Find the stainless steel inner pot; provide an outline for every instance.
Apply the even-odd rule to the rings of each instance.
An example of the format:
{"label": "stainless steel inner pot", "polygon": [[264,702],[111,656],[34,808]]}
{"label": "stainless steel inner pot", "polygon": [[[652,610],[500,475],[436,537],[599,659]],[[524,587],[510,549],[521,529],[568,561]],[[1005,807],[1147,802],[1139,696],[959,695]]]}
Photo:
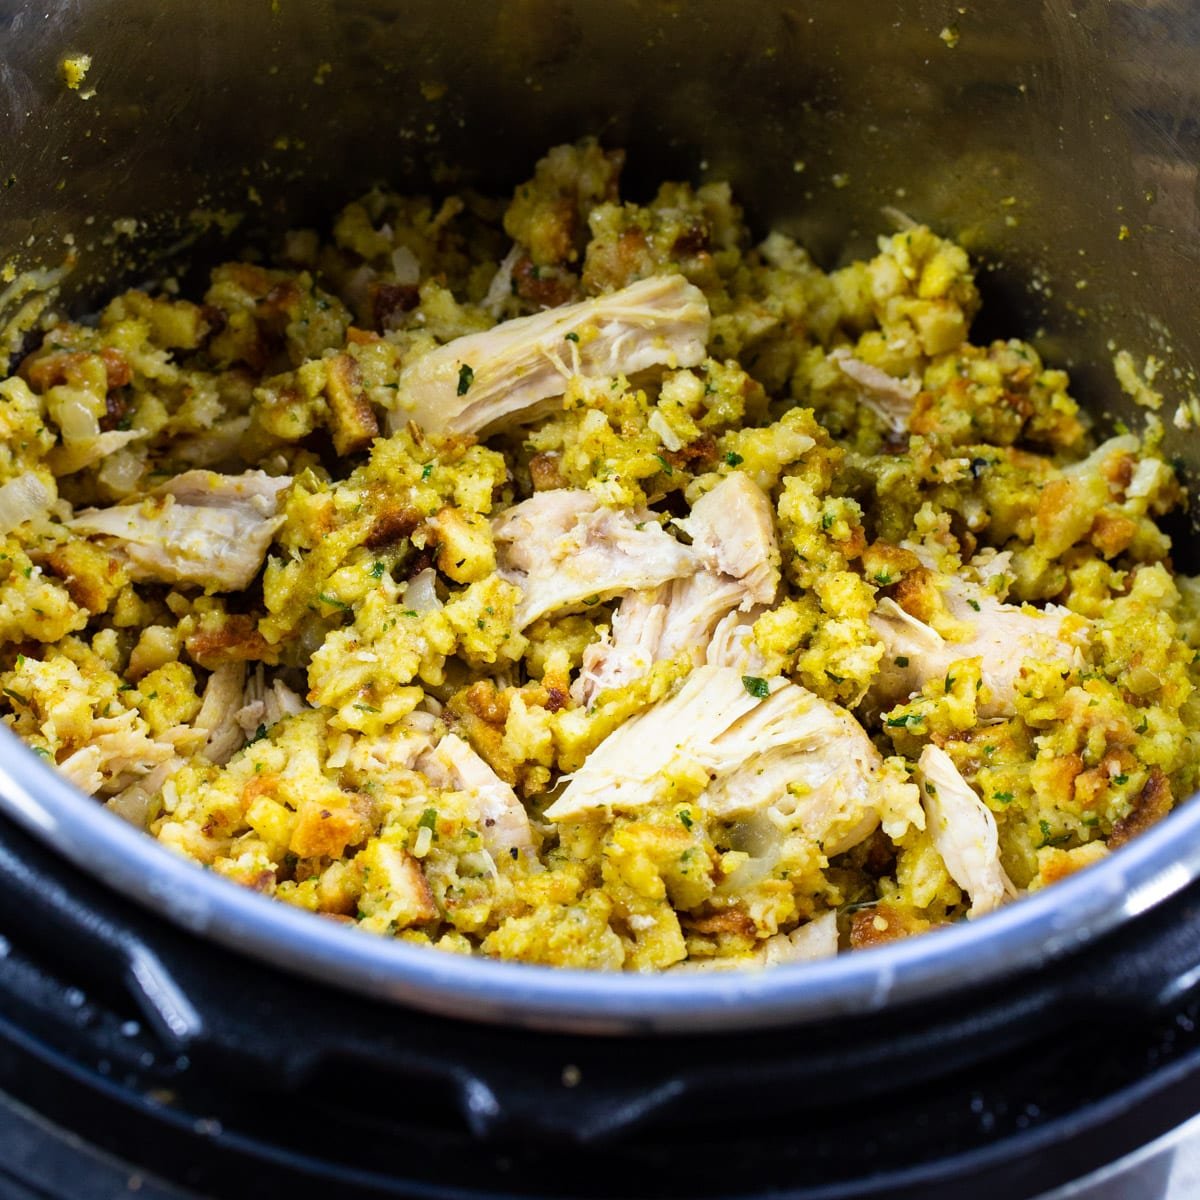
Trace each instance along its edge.
{"label": "stainless steel inner pot", "polygon": [[[590,132],[628,149],[627,191],[667,178],[730,178],[759,232],[775,226],[797,235],[825,265],[868,249],[890,205],[961,239],[980,263],[986,333],[1032,337],[1048,361],[1072,370],[1075,393],[1100,419],[1144,423],[1116,386],[1110,366],[1113,345],[1160,358],[1167,450],[1196,475],[1200,441],[1172,418],[1197,383],[1200,331],[1193,286],[1200,261],[1200,7],[1183,0],[1010,0],[1007,4],[908,0],[504,0],[75,0],[71,3],[0,0],[0,261],[19,269],[75,263],[55,303],[83,312],[115,288],[261,244],[286,227],[320,221],[374,181],[404,189],[512,186],[549,145]],[[70,787],[4,730],[0,736],[0,808],[80,866],[192,931],[306,976],[449,1015],[535,1027],[610,1032],[753,1028],[877,1010],[1012,973],[1068,953],[1200,876],[1200,805],[1190,804],[1104,863],[975,924],[826,962],[756,973],[619,978],[456,958],[360,934],[241,890],[173,856]],[[76,52],[93,58],[80,89],[66,88],[58,64]],[[0,319],[12,315],[28,298],[17,284],[0,293]],[[1195,534],[1181,526],[1176,553],[1186,563]]]}

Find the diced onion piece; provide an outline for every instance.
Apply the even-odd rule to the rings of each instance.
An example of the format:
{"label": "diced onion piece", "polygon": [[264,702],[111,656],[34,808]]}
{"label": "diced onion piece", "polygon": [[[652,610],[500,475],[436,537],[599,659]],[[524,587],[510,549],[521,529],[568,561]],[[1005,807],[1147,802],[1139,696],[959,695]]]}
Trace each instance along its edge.
{"label": "diced onion piece", "polygon": [[50,487],[36,474],[29,472],[11,480],[0,487],[0,535],[6,535],[37,515],[45,513],[56,498]]}
{"label": "diced onion piece", "polygon": [[146,468],[145,459],[127,447],[107,456],[97,474],[98,480],[114,498],[123,498],[136,492]]}
{"label": "diced onion piece", "polygon": [[435,587],[436,573],[431,567],[416,574],[407,584],[403,598],[404,605],[407,609],[423,614],[440,610],[443,606],[437,595]]}
{"label": "diced onion piece", "polygon": [[49,404],[51,415],[58,427],[63,443],[66,444],[93,439],[101,433],[99,417],[77,394],[57,395]]}
{"label": "diced onion piece", "polygon": [[412,286],[418,283],[420,276],[420,265],[412,250],[405,246],[399,246],[392,253],[392,265],[397,284],[404,286]]}

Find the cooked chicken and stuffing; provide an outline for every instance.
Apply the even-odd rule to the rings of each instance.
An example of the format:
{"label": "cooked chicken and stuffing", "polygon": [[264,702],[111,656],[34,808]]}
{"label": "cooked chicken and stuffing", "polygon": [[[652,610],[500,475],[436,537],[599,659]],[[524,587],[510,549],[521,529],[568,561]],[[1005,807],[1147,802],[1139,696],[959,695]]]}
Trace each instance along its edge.
{"label": "cooked chicken and stuffing", "polygon": [[216,267],[204,296],[186,300],[174,281],[117,296],[92,320],[51,324],[0,384],[0,682],[4,721],[77,786],[175,852],[266,896],[414,944],[520,962],[638,971],[755,966],[816,959],[973,919],[1102,859],[1197,788],[1199,586],[1174,572],[1162,519],[1186,499],[1152,413],[1143,433],[1099,434],[1068,392],[1068,378],[1021,341],[969,341],[979,299],[966,252],[918,224],[880,239],[876,256],[826,273],[783,232],[754,243],[727,185],[665,183],[646,204],[620,198],[621,155],[589,141],[553,149],[508,202],[467,192],[441,201],[374,191],[340,212],[326,241],[309,229],[288,234],[272,267],[248,260]]}

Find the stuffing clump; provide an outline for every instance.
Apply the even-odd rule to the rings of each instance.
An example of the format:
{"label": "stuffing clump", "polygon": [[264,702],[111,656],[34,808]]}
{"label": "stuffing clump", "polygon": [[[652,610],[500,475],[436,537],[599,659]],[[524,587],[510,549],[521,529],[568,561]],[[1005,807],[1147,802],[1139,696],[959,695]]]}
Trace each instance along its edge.
{"label": "stuffing clump", "polygon": [[375,190],[344,208],[327,236],[295,230],[270,264],[224,263],[194,298],[132,290],[112,299],[93,323],[57,323],[0,384],[0,714],[11,729],[80,788],[175,851],[246,887],[373,932],[448,951],[570,967],[636,970],[757,966],[829,956],[981,915],[1105,857],[1197,788],[1199,583],[1173,571],[1163,519],[1186,500],[1155,432],[1097,437],[1061,372],[1021,340],[970,341],[980,302],[967,252],[921,225],[879,239],[875,256],[828,273],[778,231],[756,245],[727,184],[666,183],[643,205],[621,196],[622,154],[588,141],[553,149],[509,199],[405,197]]}

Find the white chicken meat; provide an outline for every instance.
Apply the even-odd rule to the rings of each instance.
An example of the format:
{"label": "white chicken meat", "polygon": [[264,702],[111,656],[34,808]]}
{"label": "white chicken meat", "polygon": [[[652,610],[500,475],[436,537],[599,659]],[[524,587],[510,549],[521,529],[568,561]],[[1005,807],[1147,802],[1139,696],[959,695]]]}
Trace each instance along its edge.
{"label": "white chicken meat", "polygon": [[853,356],[847,348],[841,347],[831,352],[829,357],[846,377],[856,384],[859,401],[877,415],[894,435],[907,432],[916,397],[921,390],[921,380],[915,376],[898,378]]}
{"label": "white chicken meat", "polygon": [[627,591],[656,587],[673,579],[693,574],[700,566],[696,553],[663,530],[649,510],[608,509],[584,490],[559,489],[541,492],[505,511],[492,522],[499,576],[520,587],[523,595],[515,616],[518,629],[549,613],[590,603]]}
{"label": "white chicken meat", "polygon": [[678,693],[621,725],[592,752],[558,799],[545,812],[550,821],[576,820],[609,813],[637,811],[669,799],[677,786],[692,787],[706,778],[698,798],[687,792],[686,799],[720,820],[763,816],[778,830],[797,830],[835,856],[866,838],[879,822],[876,787],[882,760],[863,729],[850,714],[790,682],[744,679],[735,668],[702,666],[693,671]]}
{"label": "white chicken meat", "polygon": [[711,315],[703,292],[678,274],[649,277],[610,294],[501,323],[490,330],[457,338],[417,359],[400,373],[396,407],[389,417],[393,432],[413,419],[429,434],[479,433],[542,415],[548,402],[562,396],[572,376],[605,377],[621,374],[630,376],[653,367],[687,368],[704,361]]}
{"label": "white chicken meat", "polygon": [[446,734],[437,745],[417,758],[416,767],[435,787],[470,794],[485,846],[494,856],[533,851],[533,841],[527,813],[516,794],[463,739],[454,734]]}
{"label": "white chicken meat", "polygon": [[917,762],[922,796],[930,836],[952,879],[971,897],[972,905],[967,916],[975,917],[991,911],[1016,894],[1016,889],[1006,874],[1000,860],[997,828],[994,816],[962,776],[946,752],[935,745],[926,745]]}
{"label": "white chicken meat", "polygon": [[66,524],[78,533],[104,538],[110,549],[124,559],[133,580],[200,585],[210,591],[234,591],[246,588],[260,569],[272,540],[285,518],[278,513],[280,495],[291,483],[290,477],[272,477],[258,470],[232,477],[205,470],[193,470],[177,476],[140,499],[109,508],[83,510]]}
{"label": "white chicken meat", "polygon": [[1073,669],[1083,666],[1083,651],[1087,641],[1088,621],[1066,609],[1051,604],[1040,610],[1001,602],[985,589],[962,579],[946,578],[938,582],[947,611],[967,636],[951,641],[888,598],[881,600],[868,620],[886,649],[867,697],[867,707],[879,711],[908,700],[928,680],[944,677],[954,661],[979,657],[985,691],[976,710],[983,719],[1013,714],[1015,686],[1025,659],[1051,660]]}
{"label": "white chicken meat", "polygon": [[[746,474],[737,473],[727,476],[695,504],[689,516],[675,522],[690,538],[701,568],[691,576],[671,582],[651,592],[635,592],[624,597],[613,619],[611,636],[592,644],[584,652],[582,669],[573,689],[576,699],[585,704],[601,691],[623,685],[642,675],[652,664],[690,651],[693,663],[740,666],[749,672],[759,660],[753,650],[748,623],[728,624],[728,616],[772,603],[780,583],[780,553],[775,538],[770,499]],[[711,656],[717,628],[722,630],[723,653]]]}

